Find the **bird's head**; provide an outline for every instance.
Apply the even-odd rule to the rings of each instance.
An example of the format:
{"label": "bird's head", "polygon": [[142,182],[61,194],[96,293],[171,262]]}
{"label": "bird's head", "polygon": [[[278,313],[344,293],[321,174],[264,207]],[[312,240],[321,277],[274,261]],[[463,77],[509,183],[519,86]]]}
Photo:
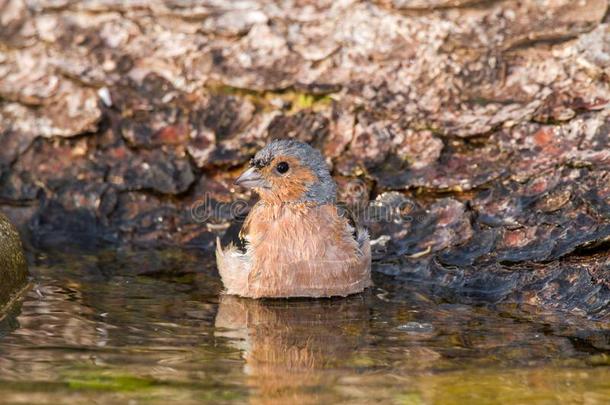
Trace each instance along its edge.
{"label": "bird's head", "polygon": [[268,144],[254,156],[250,163],[250,167],[236,179],[235,184],[254,189],[260,195],[262,200],[269,203],[313,202],[321,204],[334,202],[336,198],[336,185],[320,152],[307,144],[293,140],[277,140]]}

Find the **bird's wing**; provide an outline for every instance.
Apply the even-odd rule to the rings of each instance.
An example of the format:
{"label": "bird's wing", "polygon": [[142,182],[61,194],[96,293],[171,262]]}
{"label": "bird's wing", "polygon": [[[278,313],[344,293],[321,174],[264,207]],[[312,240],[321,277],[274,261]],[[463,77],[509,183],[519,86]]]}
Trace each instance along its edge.
{"label": "bird's wing", "polygon": [[247,221],[245,216],[235,216],[229,226],[225,232],[222,238],[222,245],[226,246],[233,245],[236,249],[242,253],[246,253],[246,241],[245,236],[247,233]]}
{"label": "bird's wing", "polygon": [[224,285],[227,293],[246,296],[248,288],[247,283],[250,265],[250,261],[248,256],[240,251],[233,245],[228,245],[224,250],[218,237],[216,240],[216,258],[218,270]]}
{"label": "bird's wing", "polygon": [[361,249],[364,243],[369,237],[368,231],[363,227],[358,224],[354,215],[353,211],[348,208],[346,204],[339,203],[337,205],[339,216],[345,218],[351,228],[353,237],[357,242]]}

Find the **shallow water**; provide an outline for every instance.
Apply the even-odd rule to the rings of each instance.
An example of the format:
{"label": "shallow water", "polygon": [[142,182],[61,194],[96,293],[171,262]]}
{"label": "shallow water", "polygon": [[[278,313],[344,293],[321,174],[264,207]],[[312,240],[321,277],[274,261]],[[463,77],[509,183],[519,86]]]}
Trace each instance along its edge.
{"label": "shallow water", "polygon": [[368,293],[346,299],[256,301],[218,296],[221,286],[213,268],[214,261],[181,251],[158,252],[104,252],[96,256],[70,255],[39,256],[33,259],[33,285],[20,304],[0,324],[0,397],[4,403],[166,403],[171,400],[180,403],[375,403],[422,404],[545,404],[566,403],[605,404],[610,402],[610,326],[563,314],[545,313],[516,305],[472,306],[441,302],[428,293],[429,285],[396,285],[391,278],[376,276],[376,287]]}

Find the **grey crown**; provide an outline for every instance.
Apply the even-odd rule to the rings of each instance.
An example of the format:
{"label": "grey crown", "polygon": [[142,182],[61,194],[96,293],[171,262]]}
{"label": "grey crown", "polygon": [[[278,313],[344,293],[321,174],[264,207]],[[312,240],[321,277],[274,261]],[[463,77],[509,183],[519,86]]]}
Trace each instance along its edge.
{"label": "grey crown", "polygon": [[268,165],[275,157],[283,155],[295,157],[304,165],[311,169],[317,176],[318,182],[310,184],[302,201],[308,202],[325,203],[334,203],[336,200],[336,185],[330,174],[328,167],[321,153],[316,149],[305,143],[294,140],[274,140],[258,152],[252,160],[251,165],[258,167],[262,167]]}

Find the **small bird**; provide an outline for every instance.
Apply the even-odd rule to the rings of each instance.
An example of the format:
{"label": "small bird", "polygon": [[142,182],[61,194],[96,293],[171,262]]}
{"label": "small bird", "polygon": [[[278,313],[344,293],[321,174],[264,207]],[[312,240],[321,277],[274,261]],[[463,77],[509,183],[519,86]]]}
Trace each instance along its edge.
{"label": "small bird", "polygon": [[336,185],[320,152],[307,144],[293,140],[276,140],[267,145],[254,156],[248,169],[240,175],[235,184],[254,189],[260,197],[248,215],[239,233],[244,245],[243,251],[232,243],[224,249],[217,238],[216,258],[219,271],[227,294],[254,298],[273,297],[320,297],[345,296],[361,292],[371,285],[371,253],[368,232],[364,229],[356,226],[353,220],[336,205]]}

